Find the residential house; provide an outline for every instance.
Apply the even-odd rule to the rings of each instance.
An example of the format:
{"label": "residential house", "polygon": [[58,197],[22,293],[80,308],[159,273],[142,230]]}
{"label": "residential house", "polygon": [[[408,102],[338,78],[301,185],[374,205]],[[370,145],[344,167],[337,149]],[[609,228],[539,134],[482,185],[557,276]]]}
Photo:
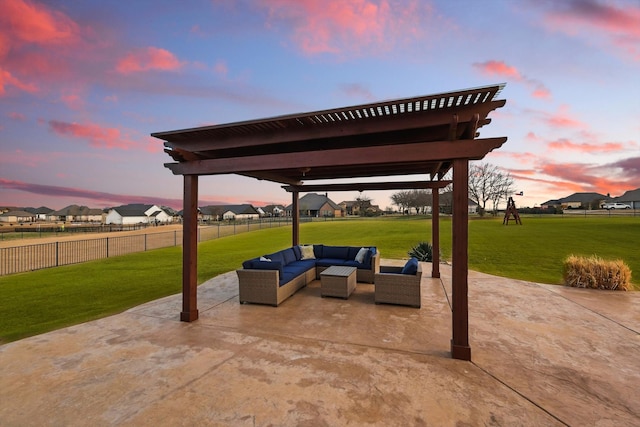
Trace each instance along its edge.
{"label": "residential house", "polygon": [[550,200],[541,204],[542,209],[552,208],[573,209],[596,209],[600,207],[603,201],[607,199],[607,196],[599,193],[591,192],[582,192],[578,193],[574,193],[569,196],[560,199]]}
{"label": "residential house", "polygon": [[128,204],[109,209],[108,213],[105,220],[106,224],[128,225],[139,224],[150,224],[167,223],[172,222],[172,217],[159,207],[157,205],[143,204]]}
{"label": "residential house", "polygon": [[633,209],[640,209],[640,188],[636,189],[627,191],[621,196],[613,199],[609,198],[606,199],[605,202],[618,202],[623,203],[629,205]]}
{"label": "residential house", "polygon": [[201,218],[203,222],[226,220],[250,220],[259,219],[260,215],[256,208],[249,204],[243,204],[239,205],[214,205],[202,207],[200,209]]}
{"label": "residential house", "polygon": [[48,220],[51,214],[54,210],[50,208],[42,206],[38,208],[25,208],[25,211],[30,212],[36,215],[36,220],[40,221],[44,221]]}
{"label": "residential house", "polygon": [[[343,217],[343,211],[340,206],[328,198],[328,194],[321,195],[314,193],[308,193],[299,199],[298,205],[300,216],[313,217]],[[292,216],[292,205],[288,205],[285,209],[287,216]]]}
{"label": "residential house", "polygon": [[24,210],[10,210],[10,211],[0,214],[0,222],[11,223],[17,223],[34,222],[37,217],[34,213],[28,212]]}
{"label": "residential house", "polygon": [[277,217],[284,216],[285,208],[283,205],[270,204],[262,208],[263,213],[264,211],[264,216],[271,217]]}
{"label": "residential house", "polygon": [[338,204],[343,212],[347,215],[353,215],[374,216],[382,214],[382,210],[380,209],[378,205],[372,205],[370,200],[356,200],[354,201],[343,201]]}
{"label": "residential house", "polygon": [[[452,212],[453,196],[453,192],[444,192],[439,195],[439,204],[440,212],[444,213],[448,213]],[[468,214],[477,214],[479,206],[475,201],[469,198],[468,201]],[[432,213],[432,207],[427,205],[427,213]]]}
{"label": "residential house", "polygon": [[48,219],[53,221],[74,222],[102,222],[103,218],[103,209],[90,208],[86,206],[70,205],[57,211],[53,211],[48,215]]}

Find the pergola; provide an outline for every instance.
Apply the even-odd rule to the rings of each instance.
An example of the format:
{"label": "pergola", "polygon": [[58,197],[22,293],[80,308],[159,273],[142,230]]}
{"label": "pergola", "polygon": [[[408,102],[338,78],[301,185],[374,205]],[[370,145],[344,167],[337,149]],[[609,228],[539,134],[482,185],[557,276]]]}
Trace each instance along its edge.
{"label": "pergola", "polygon": [[[292,195],[293,215],[292,245],[299,244],[299,193],[318,191],[349,191],[411,189],[433,189],[432,234],[433,255],[432,277],[439,277],[439,189],[453,183],[452,238],[452,329],[451,352],[454,359],[471,360],[468,332],[468,172],[470,160],[478,160],[507,141],[506,137],[479,139],[478,129],[490,123],[488,113],[503,106],[506,101],[496,99],[504,84],[484,87],[333,109],[189,129],[152,133],[154,137],[164,140],[165,151],[175,162],[165,164],[174,174],[183,176],[184,190],[182,309],[180,320],[190,322],[198,319],[197,296],[197,242],[198,176],[203,175],[236,174],[279,183]],[[393,181],[388,177],[413,175],[427,176],[423,180]],[[387,177],[387,181],[371,181],[372,177]],[[445,179],[449,170],[453,171],[451,180]],[[357,178],[349,183],[343,183],[346,178]]]}

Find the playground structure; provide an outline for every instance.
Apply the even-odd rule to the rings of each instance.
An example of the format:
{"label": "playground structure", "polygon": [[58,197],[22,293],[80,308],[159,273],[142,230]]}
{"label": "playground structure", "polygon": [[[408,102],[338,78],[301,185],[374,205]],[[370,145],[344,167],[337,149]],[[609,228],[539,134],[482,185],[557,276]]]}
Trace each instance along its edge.
{"label": "playground structure", "polygon": [[[503,225],[508,225],[510,220],[515,220],[515,223],[522,225],[522,223],[514,202],[513,197],[509,197],[505,214],[503,221]],[[513,216],[513,218],[510,217]]]}

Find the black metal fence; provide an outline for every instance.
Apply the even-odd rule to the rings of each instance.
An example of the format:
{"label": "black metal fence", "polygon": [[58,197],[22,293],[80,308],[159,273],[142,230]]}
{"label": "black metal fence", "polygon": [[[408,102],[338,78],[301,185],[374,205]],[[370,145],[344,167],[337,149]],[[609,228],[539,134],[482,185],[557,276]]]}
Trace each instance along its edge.
{"label": "black metal fence", "polygon": [[[79,240],[59,241],[55,242],[0,248],[0,276],[90,261],[167,247],[182,245],[183,236],[182,229],[173,231],[150,233]],[[247,221],[220,222],[203,225],[198,228],[198,242],[205,241],[255,230],[291,225],[291,218],[273,218]],[[311,219],[302,219],[303,222]]]}

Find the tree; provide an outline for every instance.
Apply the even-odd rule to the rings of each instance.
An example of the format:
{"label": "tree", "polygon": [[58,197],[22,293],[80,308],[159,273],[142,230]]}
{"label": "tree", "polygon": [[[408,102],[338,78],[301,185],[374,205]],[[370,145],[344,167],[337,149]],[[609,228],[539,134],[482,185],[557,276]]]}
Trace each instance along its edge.
{"label": "tree", "polygon": [[354,207],[354,212],[357,211],[360,216],[365,216],[367,209],[371,207],[371,200],[373,200],[365,195],[360,194],[355,200]]}
{"label": "tree", "polygon": [[493,205],[493,212],[497,211],[497,207],[502,199],[507,200],[514,191],[513,187],[514,181],[508,172],[504,172],[497,166],[487,163],[481,163],[477,164],[472,164],[469,169],[469,197],[478,204],[480,216],[486,212],[486,202],[491,201]]}
{"label": "tree", "polygon": [[403,213],[411,207],[411,191],[400,191],[391,195],[391,199],[393,204],[399,207],[400,211]]}

